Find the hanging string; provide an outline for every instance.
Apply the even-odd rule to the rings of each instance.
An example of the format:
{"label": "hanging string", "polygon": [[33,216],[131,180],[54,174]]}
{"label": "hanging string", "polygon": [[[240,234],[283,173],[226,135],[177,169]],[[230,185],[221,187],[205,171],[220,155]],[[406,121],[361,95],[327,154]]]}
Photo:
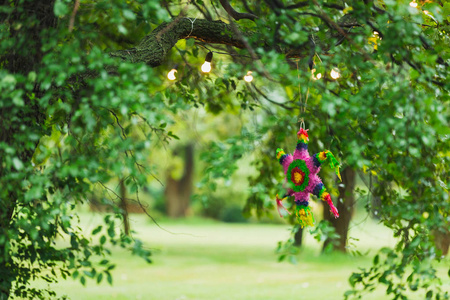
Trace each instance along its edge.
{"label": "hanging string", "polygon": [[187,37],[185,39],[189,38],[189,37],[193,31],[195,20],[196,22],[197,16],[193,21],[191,18],[187,17],[184,18],[188,19],[191,23],[192,27],[191,26],[191,30]]}
{"label": "hanging string", "polygon": [[301,129],[305,130],[305,124],[303,116],[302,118],[300,118],[298,122],[300,123],[299,129]]}
{"label": "hanging string", "polygon": [[305,129],[305,124],[303,115],[306,113],[306,107],[309,94],[309,88],[308,86],[307,93],[305,98],[305,102],[303,104],[303,100],[301,90],[300,81],[299,62],[299,58],[296,62],[298,79],[298,83],[299,101],[299,107],[300,105],[299,112],[298,123],[300,123],[300,128],[298,129]]}

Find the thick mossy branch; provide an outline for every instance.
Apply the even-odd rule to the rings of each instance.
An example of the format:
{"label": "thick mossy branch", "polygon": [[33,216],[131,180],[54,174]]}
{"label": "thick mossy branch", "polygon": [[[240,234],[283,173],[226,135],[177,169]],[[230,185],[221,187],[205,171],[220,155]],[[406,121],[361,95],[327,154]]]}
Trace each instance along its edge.
{"label": "thick mossy branch", "polygon": [[227,44],[239,48],[244,48],[243,42],[232,33],[231,26],[221,21],[210,21],[202,19],[193,20],[186,18],[177,18],[170,22],[165,22],[160,25],[142,40],[136,47],[130,49],[114,51],[110,53],[110,57],[118,57],[131,62],[144,62],[153,67],[161,65],[170,49],[175,46],[178,40],[187,38],[191,38],[208,43]]}
{"label": "thick mossy branch", "polygon": [[[246,48],[243,38],[248,37],[252,33],[244,32],[237,34],[235,33],[238,26],[233,30],[234,24],[228,24],[221,21],[213,21],[202,19],[195,19],[178,17],[169,22],[164,22],[156,28],[148,35],[142,39],[138,46],[129,49],[110,52],[110,57],[117,57],[130,62],[143,62],[153,67],[161,65],[170,49],[181,39],[192,38],[210,44],[223,44],[232,46],[241,49]],[[332,26],[329,25],[330,29],[326,34],[331,38],[323,41],[317,39],[313,42],[311,37],[305,42],[295,47],[286,47],[282,45],[277,45],[276,50],[281,53],[285,54],[287,58],[300,58],[309,57],[310,61],[315,52],[315,47],[319,47],[326,52],[332,47],[332,38],[339,39],[343,37],[342,33],[332,30]],[[261,47],[271,50],[272,46],[260,41]],[[343,32],[347,30],[340,29]]]}

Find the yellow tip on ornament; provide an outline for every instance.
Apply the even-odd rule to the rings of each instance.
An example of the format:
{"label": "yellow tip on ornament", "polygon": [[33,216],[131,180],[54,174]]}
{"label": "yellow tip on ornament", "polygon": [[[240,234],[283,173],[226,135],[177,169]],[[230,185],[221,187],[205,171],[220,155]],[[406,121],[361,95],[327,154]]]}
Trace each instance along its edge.
{"label": "yellow tip on ornament", "polygon": [[301,205],[299,206],[297,206],[296,213],[297,219],[302,229],[303,228],[306,226],[314,226],[314,222],[315,222],[313,215],[309,206],[305,207]]}
{"label": "yellow tip on ornament", "polygon": [[341,177],[339,167],[337,167],[336,172],[337,175],[340,181],[342,182],[342,178]]}

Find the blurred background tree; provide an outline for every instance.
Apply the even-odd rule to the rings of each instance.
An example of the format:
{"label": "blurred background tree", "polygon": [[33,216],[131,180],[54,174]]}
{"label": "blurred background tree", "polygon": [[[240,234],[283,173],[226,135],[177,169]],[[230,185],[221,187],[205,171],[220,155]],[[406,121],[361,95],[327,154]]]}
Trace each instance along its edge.
{"label": "blurred background tree", "polygon": [[[166,207],[168,216],[176,218],[187,216],[193,189],[194,159],[194,150],[193,145],[187,145],[182,148],[181,149],[184,153],[184,165],[180,175],[174,174],[172,165],[168,170],[165,188]],[[176,155],[181,150],[177,149],[174,155]]]}
{"label": "blurred background tree", "polygon": [[[197,198],[207,207],[214,196],[243,181],[232,176],[242,167],[251,167],[245,213],[262,216],[272,209],[274,196],[282,191],[283,174],[275,156],[276,147],[293,149],[299,118],[304,118],[310,131],[312,151],[331,150],[343,164],[344,182],[339,187],[329,175],[327,184],[343,218],[331,222],[331,228],[325,221],[317,224],[317,234],[325,238],[326,244],[345,252],[348,240],[346,236],[356,195],[353,187],[357,176],[366,184],[366,189],[356,189],[370,211],[399,238],[396,247],[383,249],[373,258],[373,266],[355,273],[349,278],[353,288],[345,294],[349,298],[357,298],[381,284],[394,299],[406,299],[405,292],[424,292],[427,298],[444,299],[450,297],[440,286],[433,266],[448,249],[450,203],[448,199],[449,159],[449,26],[450,5],[442,1],[271,1],[130,1],[48,0],[44,1],[6,0],[0,3],[0,123],[0,184],[0,299],[55,296],[51,290],[30,288],[30,281],[38,277],[53,283],[61,277],[72,276],[84,284],[87,278],[111,281],[112,263],[105,258],[96,265],[94,257],[108,255],[107,240],[149,260],[150,252],[114,224],[126,221],[128,202],[142,206],[141,192],[174,170],[160,169],[161,161],[157,154],[174,140],[189,144],[193,138],[177,132],[176,116],[185,111],[201,111],[212,116],[233,115],[222,131],[202,138],[198,151],[203,168]],[[103,191],[102,200],[112,211],[92,233],[97,239],[86,237],[77,225],[77,207],[90,199],[95,188]],[[205,74],[198,68],[211,51],[212,72]],[[183,191],[181,215],[185,214],[189,185],[175,182]],[[187,155],[182,179],[189,184],[191,155]],[[168,81],[167,72],[178,64],[175,81]],[[61,234],[71,242],[56,246],[53,241]],[[211,122],[201,126],[214,127]]]}

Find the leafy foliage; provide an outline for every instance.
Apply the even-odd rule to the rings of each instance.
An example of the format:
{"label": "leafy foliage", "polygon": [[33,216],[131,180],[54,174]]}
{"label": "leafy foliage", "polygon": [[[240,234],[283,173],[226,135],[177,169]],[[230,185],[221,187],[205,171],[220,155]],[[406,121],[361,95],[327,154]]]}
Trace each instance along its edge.
{"label": "leafy foliage", "polygon": [[[88,277],[100,282],[105,279],[112,284],[111,270],[115,267],[108,259],[110,244],[126,248],[149,261],[150,253],[140,242],[116,230],[121,223],[120,209],[116,207],[115,213],[105,217],[103,226],[94,230],[91,237],[77,226],[78,220],[75,208],[88,201],[89,192],[94,185],[102,185],[117,177],[128,178],[126,182],[130,193],[137,193],[137,186],[146,182],[146,172],[139,164],[145,157],[144,153],[149,147],[150,134],[156,131],[162,138],[170,138],[168,133],[150,124],[137,135],[134,130],[139,122],[158,124],[165,118],[156,112],[164,105],[157,91],[149,90],[148,83],[160,84],[152,69],[144,65],[116,64],[104,50],[106,45],[96,38],[105,32],[92,31],[97,26],[120,28],[125,21],[123,6],[111,5],[109,1],[86,3],[77,16],[82,20],[72,32],[67,29],[72,8],[67,2],[41,3],[34,7],[33,2],[22,1],[16,5],[11,3],[2,5],[1,44],[1,121],[3,129],[0,141],[1,171],[0,248],[0,298],[10,297],[35,298],[56,297],[51,290],[30,288],[30,282],[38,278],[51,282],[70,276],[85,284]],[[144,14],[149,18],[150,7],[142,6]],[[110,13],[102,16],[99,11]],[[53,20],[46,23],[45,17]]]}
{"label": "leafy foliage", "polygon": [[[0,186],[0,297],[54,297],[53,291],[30,288],[30,281],[39,278],[54,282],[60,277],[74,276],[83,284],[90,278],[112,282],[108,243],[121,246],[148,260],[150,254],[139,241],[115,229],[121,218],[121,209],[115,205],[115,213],[104,218],[104,224],[87,237],[77,226],[76,207],[86,202],[94,186],[102,186],[111,197],[110,202],[120,197],[107,185],[111,180],[124,179],[127,191],[139,202],[139,189],[154,178],[153,162],[148,160],[151,150],[180,137],[169,127],[178,111],[202,108],[213,115],[222,112],[241,114],[253,119],[252,126],[210,144],[202,159],[207,162],[206,179],[230,178],[232,172],[250,150],[256,158],[253,163],[258,172],[250,180],[251,195],[244,211],[260,215],[273,206],[271,199],[281,188],[281,175],[273,153],[278,146],[289,148],[297,128],[297,117],[304,117],[315,138],[311,148],[322,149],[324,145],[354,169],[369,171],[376,179],[368,188],[371,194],[381,199],[380,219],[399,238],[396,248],[380,250],[371,268],[353,274],[350,279],[353,289],[347,292],[346,298],[357,298],[379,285],[385,285],[387,293],[395,299],[405,298],[406,292],[423,292],[427,298],[448,299],[448,292],[442,291],[433,268],[442,255],[433,242],[435,232],[448,232],[450,204],[448,199],[449,131],[449,4],[438,1],[413,1],[418,7],[409,6],[409,1],[328,1],[314,0],[296,3],[288,1],[257,1],[248,8],[259,18],[235,22],[228,18],[230,32],[215,33],[218,42],[231,34],[243,42],[235,47],[207,44],[199,37],[187,35],[170,50],[159,51],[165,60],[159,69],[131,59],[115,59],[108,52],[125,49],[122,54],[139,52],[141,58],[150,49],[136,48],[140,40],[159,25],[170,20],[170,14],[190,19],[189,26],[196,26],[194,18],[214,19],[227,14],[220,10],[218,1],[195,1],[195,5],[186,6],[183,2],[137,1],[37,1],[17,0],[0,4],[0,125]],[[215,50],[212,75],[201,74],[198,67],[209,50]],[[181,64],[175,85],[164,82],[167,69],[177,62]],[[251,69],[256,80],[249,84],[240,80]],[[215,184],[205,179],[201,184],[214,190]],[[237,10],[247,9],[241,2],[233,1]],[[339,79],[330,75],[331,69],[339,72]]]}

